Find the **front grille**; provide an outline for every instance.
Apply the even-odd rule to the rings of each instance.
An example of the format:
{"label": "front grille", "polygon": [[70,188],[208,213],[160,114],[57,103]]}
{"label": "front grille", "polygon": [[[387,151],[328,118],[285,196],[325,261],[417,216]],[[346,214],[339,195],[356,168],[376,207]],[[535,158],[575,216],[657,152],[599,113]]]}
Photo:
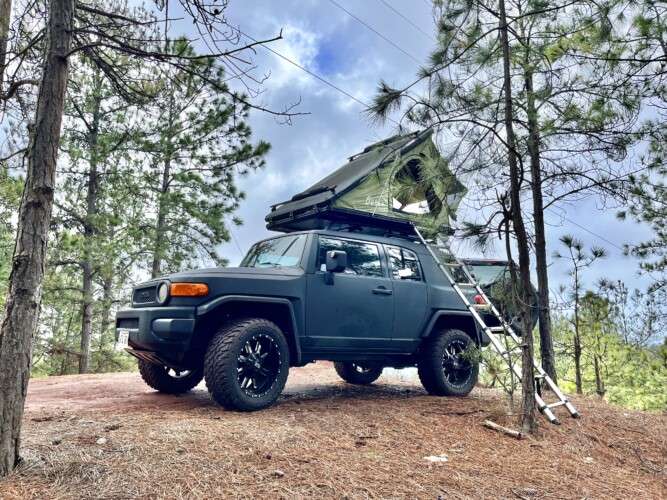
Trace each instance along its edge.
{"label": "front grille", "polygon": [[155,284],[151,286],[138,288],[134,290],[133,297],[133,303],[138,304],[147,304],[156,302],[156,298],[157,288]]}
{"label": "front grille", "polygon": [[139,325],[139,319],[137,318],[120,318],[118,319],[117,320],[116,327],[118,328],[131,329],[138,329]]}

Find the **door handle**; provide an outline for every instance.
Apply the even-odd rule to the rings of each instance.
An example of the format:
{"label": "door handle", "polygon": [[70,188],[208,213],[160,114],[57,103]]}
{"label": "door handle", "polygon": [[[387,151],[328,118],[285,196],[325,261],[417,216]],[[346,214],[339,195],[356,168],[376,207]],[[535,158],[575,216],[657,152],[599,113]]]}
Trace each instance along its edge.
{"label": "door handle", "polygon": [[384,287],[385,286],[380,286],[380,287],[373,289],[372,292],[373,294],[384,295],[392,295],[393,291]]}

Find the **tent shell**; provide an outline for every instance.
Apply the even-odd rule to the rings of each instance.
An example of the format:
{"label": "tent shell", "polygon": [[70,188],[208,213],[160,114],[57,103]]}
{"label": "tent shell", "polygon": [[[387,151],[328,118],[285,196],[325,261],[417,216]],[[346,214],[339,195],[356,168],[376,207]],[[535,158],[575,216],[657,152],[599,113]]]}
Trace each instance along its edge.
{"label": "tent shell", "polygon": [[[391,232],[414,234],[413,224],[420,225],[433,221],[433,216],[404,212],[393,207],[395,192],[398,174],[412,161],[417,170],[421,170],[421,164],[429,157],[437,169],[445,174],[445,184],[439,187],[440,191],[452,191],[440,193],[441,197],[457,197],[441,206],[446,225],[455,214],[455,209],[466,190],[447,169],[446,163],[431,140],[432,129],[424,131],[395,136],[367,147],[360,153],[351,157],[347,163],[317,183],[287,201],[272,206],[271,211],[266,217],[267,229],[286,232],[328,228],[333,229],[365,231],[386,233]],[[411,183],[413,191],[417,183]],[[410,197],[403,191],[403,197]]]}

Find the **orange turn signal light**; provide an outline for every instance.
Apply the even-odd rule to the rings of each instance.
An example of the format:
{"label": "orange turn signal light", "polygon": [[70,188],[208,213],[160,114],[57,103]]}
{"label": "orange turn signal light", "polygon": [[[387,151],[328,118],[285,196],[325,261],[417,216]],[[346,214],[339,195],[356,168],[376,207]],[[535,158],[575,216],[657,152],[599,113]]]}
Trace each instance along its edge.
{"label": "orange turn signal light", "polygon": [[183,282],[181,283],[171,283],[170,290],[170,295],[174,297],[199,297],[208,295],[209,291],[208,285],[203,283],[189,283]]}

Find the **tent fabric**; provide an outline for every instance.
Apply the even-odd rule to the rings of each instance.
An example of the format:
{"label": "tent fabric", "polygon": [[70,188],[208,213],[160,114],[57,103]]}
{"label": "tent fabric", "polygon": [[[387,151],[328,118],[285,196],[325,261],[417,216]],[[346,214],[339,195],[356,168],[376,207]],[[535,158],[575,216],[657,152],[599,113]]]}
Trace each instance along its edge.
{"label": "tent fabric", "polygon": [[449,169],[446,161],[439,153],[431,138],[431,130],[396,136],[369,146],[340,168],[302,192],[295,195],[288,201],[274,206],[266,218],[267,228],[286,232],[327,226],[332,221],[353,221],[357,224],[374,225],[388,225],[410,227],[413,222],[430,233],[439,233],[455,219],[458,206],[466,190]]}

